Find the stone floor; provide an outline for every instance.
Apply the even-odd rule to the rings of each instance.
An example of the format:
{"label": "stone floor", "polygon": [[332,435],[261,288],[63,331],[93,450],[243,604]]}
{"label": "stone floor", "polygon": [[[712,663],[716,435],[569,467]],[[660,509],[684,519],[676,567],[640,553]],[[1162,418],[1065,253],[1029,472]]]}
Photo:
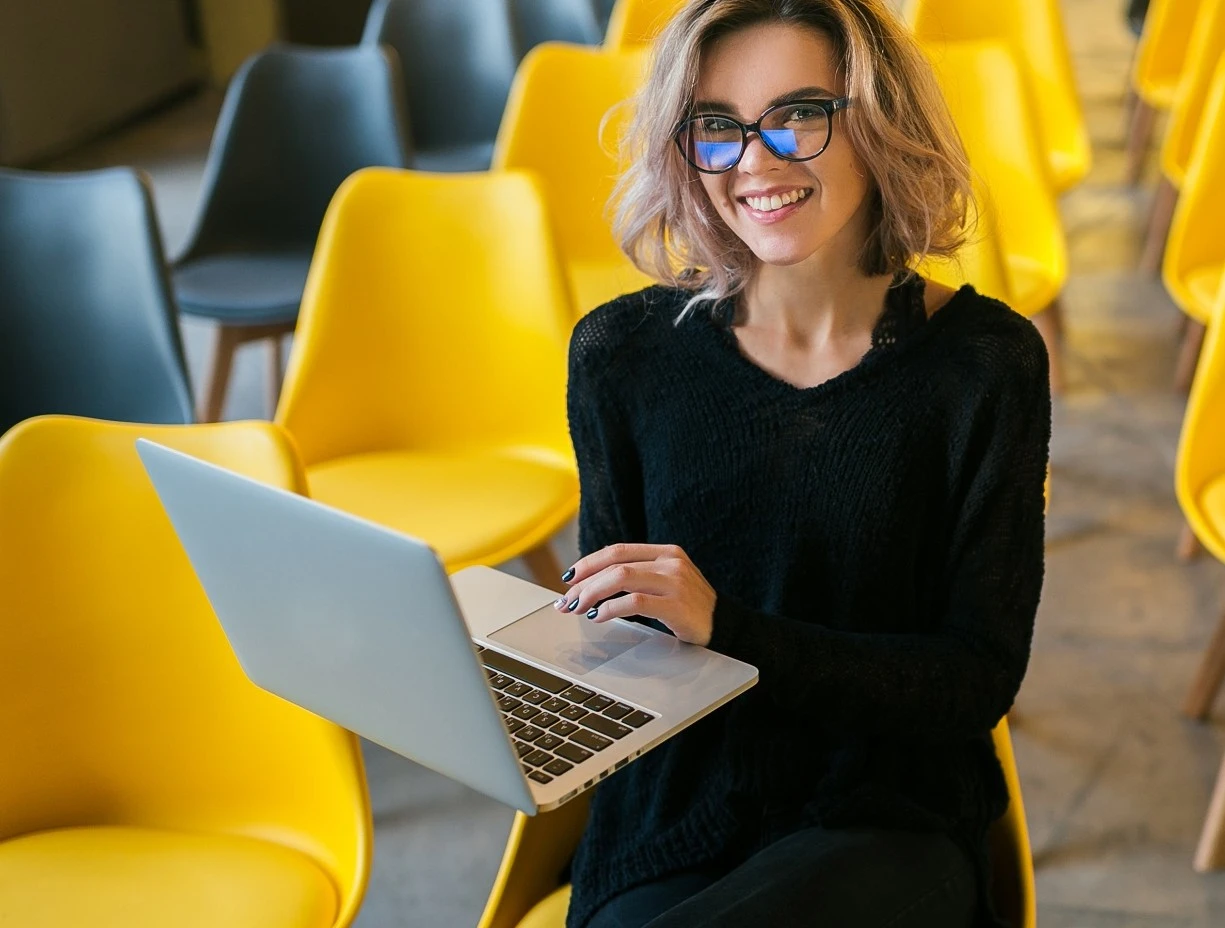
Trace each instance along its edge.
{"label": "stone floor", "polygon": [[[1172,555],[1181,520],[1172,492],[1172,467],[1183,402],[1170,388],[1179,316],[1158,282],[1134,271],[1156,166],[1137,190],[1122,184],[1123,89],[1134,42],[1123,26],[1120,0],[1063,0],[1095,155],[1094,172],[1062,202],[1073,270],[1065,292],[1068,390],[1056,406],[1046,582],[1030,671],[1018,701],[1014,733],[1037,867],[1042,928],[1206,928],[1225,925],[1225,875],[1198,876],[1190,868],[1191,856],[1225,741],[1225,705],[1206,726],[1183,721],[1175,711],[1225,599],[1225,569],[1207,557],[1185,566]],[[511,816],[506,809],[383,750],[367,751],[376,825],[375,870],[359,925],[365,928],[474,925],[494,874]],[[207,94],[184,102],[55,163],[59,169],[129,162],[150,171],[164,232],[171,254],[187,233],[218,98]],[[247,347],[238,360],[227,417],[264,416],[260,352]],[[208,328],[188,321],[183,326],[197,390],[210,352]],[[563,559],[576,550],[572,526],[557,543]]]}

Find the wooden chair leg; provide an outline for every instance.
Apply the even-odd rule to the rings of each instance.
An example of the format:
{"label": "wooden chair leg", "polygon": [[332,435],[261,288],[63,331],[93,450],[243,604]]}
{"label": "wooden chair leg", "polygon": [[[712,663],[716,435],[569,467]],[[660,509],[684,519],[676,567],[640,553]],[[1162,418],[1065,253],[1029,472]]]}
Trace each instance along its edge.
{"label": "wooden chair leg", "polygon": [[1207,718],[1225,676],[1225,616],[1222,616],[1202,657],[1195,678],[1184,702],[1182,712],[1188,718],[1201,721]]}
{"label": "wooden chair leg", "polygon": [[1175,372],[1175,389],[1182,393],[1188,393],[1193,382],[1207,328],[1198,321],[1188,317],[1178,355]]}
{"label": "wooden chair leg", "polygon": [[1160,272],[1166,244],[1178,199],[1178,189],[1163,175],[1155,193],[1140,261],[1140,270],[1146,274],[1156,275]]}
{"label": "wooden chair leg", "polygon": [[522,557],[536,583],[541,586],[561,593],[566,591],[567,587],[560,579],[563,569],[552,548],[550,543],[547,541],[524,553]]}
{"label": "wooden chair leg", "polygon": [[235,352],[242,342],[241,329],[223,324],[218,324],[216,334],[213,359],[205,389],[205,401],[198,413],[198,417],[201,422],[218,422],[222,414]]}
{"label": "wooden chair leg", "polygon": [[1179,538],[1176,550],[1176,555],[1180,561],[1187,562],[1194,560],[1203,550],[1202,546],[1189,524],[1184,522]]}
{"label": "wooden chair leg", "polygon": [[1061,395],[1064,385],[1061,340],[1062,321],[1058,299],[1045,309],[1030,318],[1043,340],[1048,352],[1050,372],[1050,387],[1053,395]]}
{"label": "wooden chair leg", "polygon": [[269,352],[268,363],[267,399],[268,401],[269,419],[275,418],[283,378],[282,347],[282,334],[277,334],[268,339]]}
{"label": "wooden chair leg", "polygon": [[1143,171],[1150,139],[1156,116],[1156,108],[1140,99],[1133,110],[1126,142],[1126,182],[1133,185],[1138,182]]}
{"label": "wooden chair leg", "polygon": [[1204,822],[1193,862],[1194,869],[1201,873],[1225,868],[1225,757],[1221,765]]}

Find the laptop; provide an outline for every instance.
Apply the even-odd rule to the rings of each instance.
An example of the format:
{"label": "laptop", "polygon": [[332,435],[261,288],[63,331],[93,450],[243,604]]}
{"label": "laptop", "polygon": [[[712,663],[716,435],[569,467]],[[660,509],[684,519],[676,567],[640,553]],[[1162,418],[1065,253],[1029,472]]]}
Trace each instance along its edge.
{"label": "laptop", "polygon": [[472,566],[449,577],[434,551],[420,540],[142,439],[136,446],[164,508],[245,673],[255,685],[527,814],[553,809],[756,684],[757,670],[749,665],[629,620],[596,623],[553,608],[557,593],[490,568]]}

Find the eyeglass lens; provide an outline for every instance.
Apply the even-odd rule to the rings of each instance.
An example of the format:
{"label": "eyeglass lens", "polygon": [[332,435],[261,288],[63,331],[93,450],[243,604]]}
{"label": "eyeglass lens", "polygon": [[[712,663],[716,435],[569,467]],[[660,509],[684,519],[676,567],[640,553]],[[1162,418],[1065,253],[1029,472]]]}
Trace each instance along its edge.
{"label": "eyeglass lens", "polygon": [[[803,160],[816,156],[829,141],[829,119],[825,110],[810,103],[797,103],[775,108],[764,114],[759,133],[766,147],[777,156],[790,160]],[[747,141],[740,124],[724,116],[705,115],[691,118],[680,128],[679,141],[686,158],[696,167],[705,171],[718,172],[730,169],[743,154]]]}

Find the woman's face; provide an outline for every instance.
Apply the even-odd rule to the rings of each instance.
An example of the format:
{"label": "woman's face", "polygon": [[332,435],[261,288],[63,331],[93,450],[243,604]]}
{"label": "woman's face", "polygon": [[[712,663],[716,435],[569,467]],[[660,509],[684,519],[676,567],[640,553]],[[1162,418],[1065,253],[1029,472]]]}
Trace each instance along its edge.
{"label": "woman's face", "polygon": [[[782,266],[798,264],[835,242],[846,247],[853,263],[865,238],[866,199],[871,184],[845,133],[845,111],[834,114],[829,145],[817,158],[804,162],[789,162],[771,153],[754,133],[738,165],[722,174],[698,174],[708,197],[721,218],[762,263]],[[833,44],[823,33],[803,27],[780,24],[765,24],[745,28],[714,41],[703,53],[693,113],[731,115],[744,124],[755,122],[766,109],[785,99],[835,99],[845,95],[845,84],[838,71]]]}

